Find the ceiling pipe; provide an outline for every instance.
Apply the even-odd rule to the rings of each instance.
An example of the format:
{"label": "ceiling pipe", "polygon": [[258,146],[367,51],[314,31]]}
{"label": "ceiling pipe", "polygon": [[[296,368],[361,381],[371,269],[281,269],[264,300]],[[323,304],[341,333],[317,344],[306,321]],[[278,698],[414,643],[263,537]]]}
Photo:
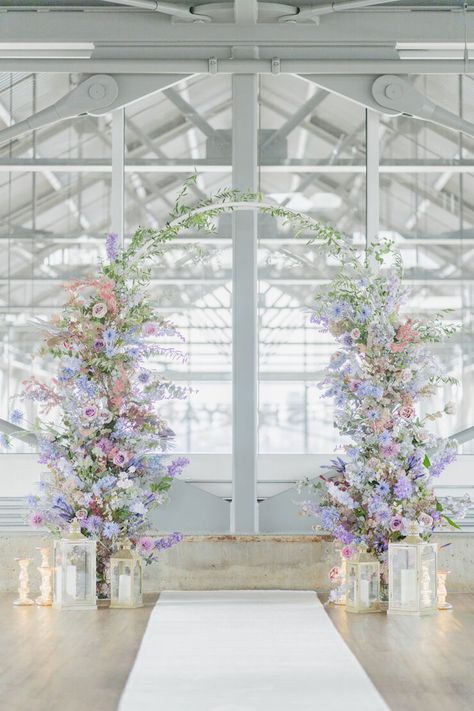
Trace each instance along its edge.
{"label": "ceiling pipe", "polygon": [[298,7],[298,11],[296,15],[286,15],[279,18],[279,22],[303,22],[311,21],[318,22],[320,17],[332,13],[384,4],[391,3],[395,0],[344,0],[340,2],[334,1],[315,7]]}
{"label": "ceiling pipe", "polygon": [[180,7],[171,3],[159,2],[156,0],[103,0],[111,4],[117,4],[157,12],[175,17],[181,20],[185,20],[197,22],[211,22],[212,18],[206,15],[194,13],[192,7]]}

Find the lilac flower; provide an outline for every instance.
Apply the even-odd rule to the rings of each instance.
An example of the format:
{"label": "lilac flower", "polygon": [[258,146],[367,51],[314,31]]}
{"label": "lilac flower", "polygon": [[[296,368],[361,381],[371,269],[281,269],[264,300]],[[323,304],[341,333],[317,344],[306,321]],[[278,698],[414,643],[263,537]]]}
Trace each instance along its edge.
{"label": "lilac flower", "polygon": [[173,461],[167,468],[167,474],[170,478],[174,478],[180,475],[185,467],[189,465],[190,462],[188,458],[180,457]]}
{"label": "lilac flower", "polygon": [[387,459],[391,459],[397,456],[399,452],[399,445],[392,442],[388,444],[381,446],[380,450],[383,457]]}
{"label": "lilac flower", "polygon": [[41,528],[44,522],[44,515],[38,511],[33,511],[30,515],[28,521],[29,519],[29,524],[34,528]]}
{"label": "lilac flower", "polygon": [[115,522],[111,521],[107,521],[103,527],[103,534],[106,538],[111,539],[119,535],[120,531],[120,526]]}
{"label": "lilac flower", "polygon": [[160,538],[156,540],[154,545],[155,549],[160,550],[166,550],[180,542],[183,538],[183,534],[175,532],[171,535]]}
{"label": "lilac flower", "polygon": [[107,257],[110,263],[114,262],[117,258],[119,246],[119,239],[117,233],[109,233],[106,238],[106,251]]}
{"label": "lilac flower", "polygon": [[99,516],[95,515],[91,515],[83,522],[82,527],[83,527],[92,534],[96,534],[100,531],[102,524],[102,520]]}
{"label": "lilac flower", "polygon": [[321,525],[325,531],[332,532],[340,520],[340,515],[335,507],[321,507],[320,511],[321,519]]}
{"label": "lilac flower", "polygon": [[394,493],[397,499],[401,500],[410,498],[413,492],[413,485],[410,479],[406,476],[401,476],[397,482],[394,488]]}
{"label": "lilac flower", "polygon": [[142,384],[146,384],[150,381],[151,374],[147,371],[141,370],[138,375],[138,379]]}

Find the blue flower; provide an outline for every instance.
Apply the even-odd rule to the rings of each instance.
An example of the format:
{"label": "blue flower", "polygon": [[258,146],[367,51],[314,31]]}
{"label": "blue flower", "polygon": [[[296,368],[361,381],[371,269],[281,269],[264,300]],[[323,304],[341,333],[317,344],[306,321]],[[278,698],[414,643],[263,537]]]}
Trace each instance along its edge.
{"label": "blue flower", "polygon": [[112,344],[117,340],[117,333],[115,329],[111,327],[109,327],[103,331],[102,336],[107,343]]}
{"label": "blue flower", "polygon": [[381,497],[386,497],[390,492],[390,487],[388,483],[384,481],[377,483],[376,489],[376,493]]}
{"label": "blue flower", "polygon": [[379,443],[386,446],[392,443],[392,437],[390,432],[388,431],[384,431],[378,436]]}
{"label": "blue flower", "polygon": [[379,418],[379,413],[377,410],[373,409],[371,410],[369,410],[367,414],[369,420],[374,421],[378,420]]}
{"label": "blue flower", "polygon": [[103,531],[103,535],[107,538],[111,539],[119,535],[120,531],[120,527],[117,523],[108,521],[104,524]]}
{"label": "blue flower", "polygon": [[22,411],[18,409],[13,409],[10,415],[10,420],[13,424],[18,425],[20,425],[23,420],[24,415]]}
{"label": "blue flower", "polygon": [[371,316],[372,315],[372,311],[369,306],[365,305],[363,306],[362,306],[358,314],[358,319],[360,322],[364,322],[368,320]]}

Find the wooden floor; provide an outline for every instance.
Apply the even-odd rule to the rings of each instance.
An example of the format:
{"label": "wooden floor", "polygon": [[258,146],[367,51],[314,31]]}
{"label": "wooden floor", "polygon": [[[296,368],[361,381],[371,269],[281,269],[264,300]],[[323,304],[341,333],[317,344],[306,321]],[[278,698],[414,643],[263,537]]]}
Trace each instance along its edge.
{"label": "wooden floor", "polygon": [[441,611],[434,617],[388,616],[384,614],[357,615],[348,613],[341,607],[328,606],[327,611],[334,624],[373,682],[392,711],[474,711],[474,594],[452,594],[449,598],[454,607],[452,611]]}
{"label": "wooden floor", "polygon": [[[145,607],[134,611],[101,609],[96,612],[61,612],[47,608],[13,608],[13,595],[2,595],[0,601],[0,711],[115,711],[146,626],[148,618],[157,596],[148,596]],[[450,595],[455,608],[452,612],[441,612],[434,618],[388,617],[384,614],[364,615],[348,615],[343,608],[327,608],[329,616],[393,711],[474,711],[474,595]]]}

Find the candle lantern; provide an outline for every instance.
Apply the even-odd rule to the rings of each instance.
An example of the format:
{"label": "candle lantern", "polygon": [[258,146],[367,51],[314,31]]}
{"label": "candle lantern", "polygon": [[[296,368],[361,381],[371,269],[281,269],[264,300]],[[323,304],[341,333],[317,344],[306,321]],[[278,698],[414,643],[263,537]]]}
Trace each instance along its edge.
{"label": "candle lantern", "polygon": [[142,579],[142,563],[141,559],[137,553],[131,549],[131,543],[125,540],[118,551],[111,556],[110,563],[111,591],[111,608],[137,608],[143,606]]}
{"label": "candle lantern", "polygon": [[358,613],[379,612],[380,562],[373,556],[362,546],[358,546],[356,551],[347,562],[346,573],[346,607],[348,612]]}
{"label": "candle lantern", "polygon": [[59,540],[54,542],[53,557],[53,606],[58,608],[71,610],[96,609],[96,541],[85,537],[81,534],[79,522],[73,521],[67,534]]}
{"label": "candle lantern", "polygon": [[437,545],[422,541],[418,533],[418,525],[413,521],[409,527],[409,535],[402,541],[389,544],[389,604],[388,613],[393,614],[430,615],[436,613],[437,603]]}

